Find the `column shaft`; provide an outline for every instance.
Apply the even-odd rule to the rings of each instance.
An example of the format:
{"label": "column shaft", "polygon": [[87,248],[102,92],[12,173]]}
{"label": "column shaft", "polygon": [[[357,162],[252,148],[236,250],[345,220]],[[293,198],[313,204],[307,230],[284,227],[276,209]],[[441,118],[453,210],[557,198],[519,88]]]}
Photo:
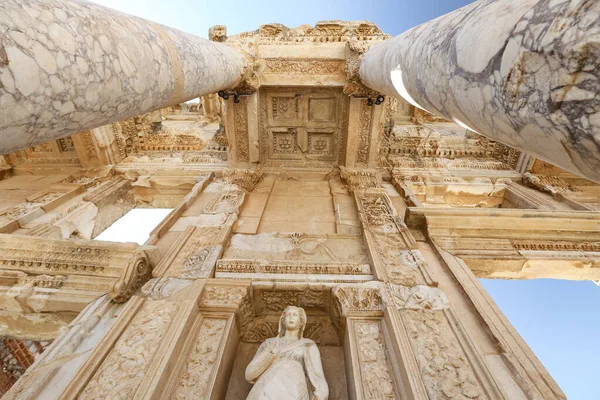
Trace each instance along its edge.
{"label": "column shaft", "polygon": [[79,0],[5,0],[0,5],[0,154],[42,143],[188,100],[199,96],[235,86],[240,79],[244,68],[243,57],[230,47],[97,5]]}
{"label": "column shaft", "polygon": [[414,28],[388,41],[373,47],[366,54],[361,64],[360,75],[366,85],[381,92],[402,97],[414,105],[446,118],[490,138],[531,153],[562,168],[600,182],[600,44],[600,2],[585,0],[561,1],[538,0],[482,0]]}

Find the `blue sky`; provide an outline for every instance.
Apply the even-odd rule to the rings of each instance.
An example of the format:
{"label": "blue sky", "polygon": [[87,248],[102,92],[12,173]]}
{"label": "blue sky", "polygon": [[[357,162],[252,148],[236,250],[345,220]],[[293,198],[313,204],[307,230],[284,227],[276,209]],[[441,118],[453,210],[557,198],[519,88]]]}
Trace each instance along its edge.
{"label": "blue sky", "polygon": [[480,279],[482,284],[557,382],[569,400],[600,400],[600,388],[598,364],[600,353],[600,287],[589,281],[572,281],[545,279],[527,280],[498,280]]}
{"label": "blue sky", "polygon": [[412,27],[461,7],[472,2],[467,0],[376,0],[369,1],[361,0],[311,0],[289,1],[239,0],[232,1],[180,0],[161,1],[157,0],[94,0],[93,2],[144,18],[203,37],[207,37],[209,27],[215,25],[227,25],[229,35],[258,29],[261,24],[276,22],[281,23],[289,27],[294,27],[304,24],[313,24],[318,21],[335,19],[346,20],[369,20],[375,23],[388,34],[397,35]]}
{"label": "blue sky", "polygon": [[[549,280],[515,281],[481,280],[485,287],[571,400],[600,400],[599,372],[597,360],[600,354],[600,310],[600,287],[590,282],[576,282]],[[374,0],[370,1],[346,0],[302,0],[298,2],[249,0],[242,1],[170,0],[98,0],[94,2],[207,38],[209,26],[220,24],[227,25],[229,35],[257,29],[261,24],[276,22],[292,27],[329,19],[352,20],[369,20],[375,23],[386,33],[397,35],[414,26],[468,4],[470,0]]]}

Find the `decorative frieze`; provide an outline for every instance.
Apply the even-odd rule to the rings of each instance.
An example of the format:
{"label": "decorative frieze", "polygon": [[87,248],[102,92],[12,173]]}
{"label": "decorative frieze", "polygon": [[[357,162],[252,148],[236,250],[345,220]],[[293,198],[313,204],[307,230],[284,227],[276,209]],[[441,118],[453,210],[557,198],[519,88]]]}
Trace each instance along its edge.
{"label": "decorative frieze", "polygon": [[95,295],[95,293],[84,294],[92,284],[96,290],[108,292],[115,301],[124,302],[149,278],[152,270],[151,259],[152,248],[148,247],[144,248],[131,244],[112,243],[83,240],[68,241],[34,237],[1,234],[0,239],[0,269],[8,271],[22,271],[33,277],[31,282],[39,282],[33,286],[45,287],[44,285],[56,286],[83,291],[82,295]]}
{"label": "decorative frieze", "polygon": [[299,59],[295,58],[291,59],[281,59],[276,58],[272,59],[264,59],[266,67],[265,73],[292,75],[335,75],[344,73],[344,60],[334,59]]}
{"label": "decorative frieze", "polygon": [[237,161],[242,162],[249,162],[249,137],[248,118],[249,120],[248,112],[247,97],[240,97],[237,103],[230,101],[231,109],[233,113],[233,121],[234,139]]}
{"label": "decorative frieze", "polygon": [[276,274],[322,274],[345,275],[367,275],[371,274],[370,268],[368,264],[351,263],[319,263],[296,261],[277,261],[269,262],[262,260],[222,259],[217,262],[216,273],[223,273]]}

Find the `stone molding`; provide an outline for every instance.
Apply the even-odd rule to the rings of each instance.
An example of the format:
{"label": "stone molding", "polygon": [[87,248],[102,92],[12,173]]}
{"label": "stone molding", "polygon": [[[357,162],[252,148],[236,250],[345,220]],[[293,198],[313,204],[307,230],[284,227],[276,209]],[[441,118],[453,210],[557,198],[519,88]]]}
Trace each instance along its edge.
{"label": "stone molding", "polygon": [[[94,297],[103,292],[110,294],[115,302],[125,302],[150,276],[155,260],[154,248],[150,246],[83,240],[72,240],[68,241],[26,236],[0,234],[0,269],[11,273],[23,273],[30,276],[35,287],[45,287],[42,282],[51,281],[50,287],[60,285],[60,289],[72,291],[81,291],[80,295]],[[18,286],[20,282],[13,282]]]}

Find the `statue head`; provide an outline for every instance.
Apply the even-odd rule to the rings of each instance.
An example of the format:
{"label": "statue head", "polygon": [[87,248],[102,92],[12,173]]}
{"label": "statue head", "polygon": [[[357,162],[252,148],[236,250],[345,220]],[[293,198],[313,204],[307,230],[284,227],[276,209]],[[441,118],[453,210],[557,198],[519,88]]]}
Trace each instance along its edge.
{"label": "statue head", "polygon": [[299,339],[303,339],[303,334],[306,324],[307,319],[305,310],[301,307],[289,306],[282,312],[279,322],[278,336],[282,338],[285,334],[286,330],[298,330],[299,334]]}

